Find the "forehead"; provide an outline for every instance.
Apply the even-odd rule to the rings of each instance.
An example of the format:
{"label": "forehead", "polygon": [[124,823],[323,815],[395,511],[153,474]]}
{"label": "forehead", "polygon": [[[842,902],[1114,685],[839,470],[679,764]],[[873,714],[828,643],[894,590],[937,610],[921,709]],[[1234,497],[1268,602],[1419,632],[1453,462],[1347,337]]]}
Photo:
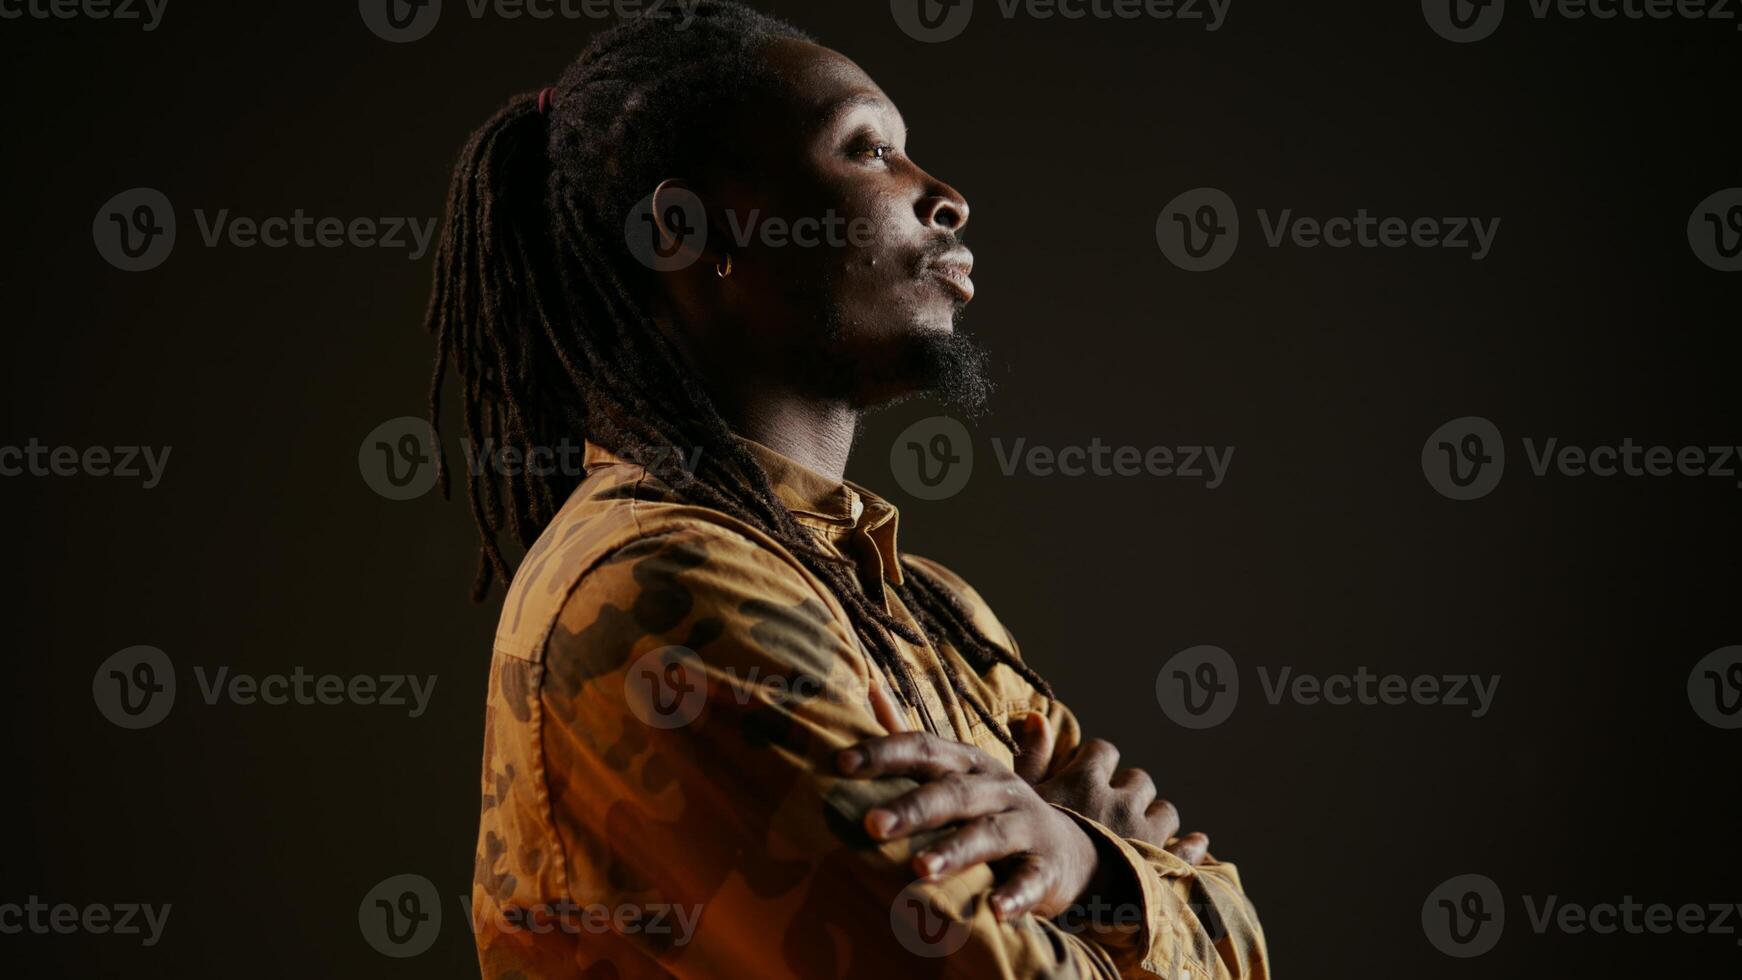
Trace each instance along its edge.
{"label": "forehead", "polygon": [[842,110],[858,106],[885,107],[887,112],[896,113],[893,104],[867,73],[849,58],[829,48],[796,39],[782,38],[770,42],[763,52],[763,57],[785,83],[782,94],[801,118],[815,125],[820,125]]}

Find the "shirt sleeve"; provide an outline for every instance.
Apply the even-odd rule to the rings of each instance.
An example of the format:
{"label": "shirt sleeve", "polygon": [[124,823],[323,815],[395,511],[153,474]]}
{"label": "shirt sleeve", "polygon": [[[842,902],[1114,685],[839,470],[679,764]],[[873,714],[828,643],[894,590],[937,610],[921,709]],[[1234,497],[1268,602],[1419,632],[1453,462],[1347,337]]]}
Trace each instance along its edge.
{"label": "shirt sleeve", "polygon": [[[1183,977],[1175,940],[1183,919],[1154,929],[1168,910],[1179,911],[1157,861],[1102,831],[1102,843],[1119,851],[1144,883],[1149,942],[1134,951],[1113,935],[1029,916],[998,923],[986,902],[995,877],[984,864],[935,884],[915,883],[909,859],[928,839],[876,843],[861,830],[864,812],[913,788],[907,779],[853,780],[834,776],[834,754],[851,743],[884,734],[866,699],[871,669],[833,600],[793,562],[731,530],[708,527],[657,533],[620,549],[581,577],[547,642],[536,704],[542,715],[542,764],[563,892],[580,907],[676,910],[667,919],[688,927],[653,931],[645,914],[614,916],[621,942],[676,976],[919,977]],[[634,963],[623,962],[621,976],[643,975]]]}
{"label": "shirt sleeve", "polygon": [[[1134,894],[1141,895],[1141,913],[1127,916],[1120,909],[1103,914],[1115,927],[1098,931],[1095,938],[1131,975],[1216,980],[1266,980],[1270,975],[1266,942],[1254,908],[1244,893],[1236,866],[1208,857],[1196,867],[1145,841],[1122,838],[1102,824],[1061,806],[1095,841],[1103,859],[1122,867]],[[1043,698],[1010,673],[1003,682],[1021,690],[1023,704],[1045,712],[1055,735],[1054,751],[1046,769],[1049,776],[1066,764],[1085,740],[1081,724],[1071,709],[1059,700]],[[1019,643],[981,595],[955,572],[935,561],[910,555],[909,560],[917,563],[957,593],[986,637],[1002,642],[1014,657],[1021,659]]]}
{"label": "shirt sleeve", "polygon": [[[1171,933],[1171,938],[1144,937],[1131,930],[1110,932],[1103,941],[1110,948],[1126,943],[1135,952],[1146,948],[1152,957],[1158,949],[1171,956],[1172,977],[1200,977],[1212,980],[1267,980],[1270,974],[1267,944],[1254,907],[1245,894],[1236,866],[1208,856],[1197,867],[1146,841],[1122,838],[1102,825],[1062,806],[1096,839],[1105,858],[1119,861],[1142,886],[1146,922],[1155,933]],[[1047,715],[1057,735],[1049,775],[1065,763],[1083,742],[1081,727],[1070,708],[1055,700]],[[1167,965],[1150,961],[1144,968],[1154,970]]]}

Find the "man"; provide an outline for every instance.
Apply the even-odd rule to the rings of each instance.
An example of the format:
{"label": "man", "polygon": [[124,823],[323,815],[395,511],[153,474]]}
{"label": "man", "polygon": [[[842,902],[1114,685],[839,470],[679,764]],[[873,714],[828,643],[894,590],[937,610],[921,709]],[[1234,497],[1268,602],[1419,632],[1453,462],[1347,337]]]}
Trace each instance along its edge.
{"label": "man", "polygon": [[[431,414],[447,370],[459,375],[468,440],[531,461],[584,437],[585,476],[553,466],[498,466],[473,475],[470,498],[484,537],[478,592],[511,573],[499,537],[528,548],[507,592],[491,671],[473,918],[487,977],[1145,976],[1215,978],[1268,976],[1264,941],[1232,867],[1207,859],[1203,835],[1178,836],[1179,814],[1108,743],[1089,741],[978,595],[944,567],[899,551],[895,508],[842,476],[862,410],[922,390],[974,404],[985,393],[976,350],[954,327],[972,293],[964,198],[911,161],[902,116],[858,66],[785,25],[731,3],[701,3],[690,25],[641,18],[600,36],[551,90],[517,98],[470,139],[454,175],[429,322],[439,341]],[[756,226],[807,218],[846,236],[807,247]]]}

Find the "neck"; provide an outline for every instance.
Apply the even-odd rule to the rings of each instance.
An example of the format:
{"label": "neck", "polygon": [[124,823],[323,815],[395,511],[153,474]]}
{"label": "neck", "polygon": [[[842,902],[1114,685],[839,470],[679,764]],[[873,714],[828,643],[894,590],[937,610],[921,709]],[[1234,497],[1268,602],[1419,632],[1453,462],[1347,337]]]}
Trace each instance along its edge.
{"label": "neck", "polygon": [[844,480],[846,467],[859,421],[859,413],[844,402],[824,401],[764,389],[739,400],[725,416],[736,433],[761,444],[814,471],[835,480]]}

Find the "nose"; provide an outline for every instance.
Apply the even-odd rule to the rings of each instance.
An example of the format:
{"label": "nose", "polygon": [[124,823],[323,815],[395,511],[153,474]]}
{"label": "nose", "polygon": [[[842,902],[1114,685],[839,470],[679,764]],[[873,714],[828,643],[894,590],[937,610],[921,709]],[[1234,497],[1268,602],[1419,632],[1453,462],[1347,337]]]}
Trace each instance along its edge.
{"label": "nose", "polygon": [[923,225],[957,234],[961,232],[969,220],[970,209],[966,199],[950,185],[927,176],[926,191],[916,205],[916,214]]}

